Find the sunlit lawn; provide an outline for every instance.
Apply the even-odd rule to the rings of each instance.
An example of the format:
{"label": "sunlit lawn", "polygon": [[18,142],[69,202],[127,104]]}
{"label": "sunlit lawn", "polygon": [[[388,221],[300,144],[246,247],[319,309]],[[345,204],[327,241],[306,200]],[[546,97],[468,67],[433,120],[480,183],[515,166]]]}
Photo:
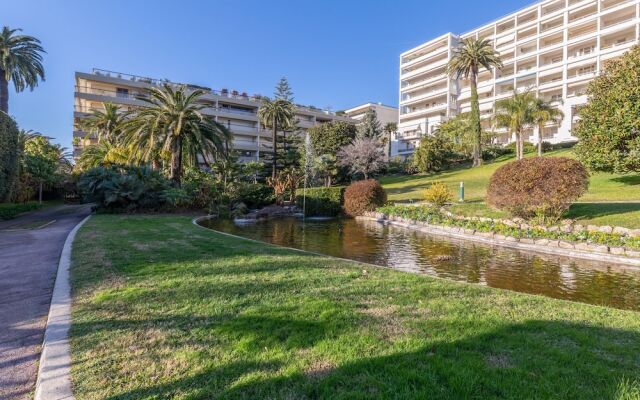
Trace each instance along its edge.
{"label": "sunlit lawn", "polygon": [[94,216],[80,231],[72,252],[73,320],[71,335],[73,385],[78,399],[531,399],[622,399],[622,390],[633,390],[640,375],[640,320],[637,313],[562,301],[437,279],[297,252],[217,234],[192,225],[189,216]]}
{"label": "sunlit lawn", "polygon": [[[471,168],[465,167],[430,175],[400,176],[381,177],[381,181],[388,193],[390,201],[418,201],[422,199],[422,193],[432,182],[441,181],[448,185],[458,198],[460,181],[463,181],[465,186],[465,204],[456,206],[452,209],[456,212],[467,215],[491,217],[503,217],[507,214],[488,208],[484,202],[486,194],[486,188],[493,172],[502,165],[513,160],[513,157],[495,162],[486,164],[479,168]],[[602,173],[591,174],[589,190],[579,201],[583,203],[598,202],[636,201],[636,204],[619,205],[615,204],[575,204],[566,217],[579,219],[585,223],[626,226],[632,228],[640,228],[640,175],[635,174],[625,175]],[[549,156],[564,156],[573,157],[572,150],[558,150],[545,154]]]}

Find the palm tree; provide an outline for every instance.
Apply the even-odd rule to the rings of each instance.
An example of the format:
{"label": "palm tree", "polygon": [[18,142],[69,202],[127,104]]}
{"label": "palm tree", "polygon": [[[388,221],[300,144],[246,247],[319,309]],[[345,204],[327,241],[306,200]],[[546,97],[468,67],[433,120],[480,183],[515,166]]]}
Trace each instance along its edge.
{"label": "palm tree", "polygon": [[266,98],[263,100],[258,113],[259,118],[262,125],[272,128],[272,155],[272,179],[276,179],[277,161],[277,134],[278,130],[285,130],[292,129],[295,123],[295,110],[293,104],[289,101],[282,99],[270,100]]}
{"label": "palm tree", "polygon": [[496,113],[495,118],[498,126],[508,128],[511,134],[515,134],[516,140],[516,154],[518,160],[524,158],[524,137],[522,133],[525,128],[533,123],[533,113],[535,108],[536,98],[534,93],[529,90],[522,92],[514,91],[512,97],[500,100],[496,102]]}
{"label": "palm tree", "polygon": [[198,155],[208,165],[208,157],[227,157],[231,134],[224,126],[200,112],[206,105],[197,103],[199,99],[205,92],[199,89],[191,91],[182,86],[174,87],[165,83],[162,87],[150,88],[148,97],[139,97],[146,105],[133,113],[124,125],[125,136],[123,143],[136,151],[143,161],[151,161],[160,154],[169,154],[170,160],[170,177],[176,184],[180,184],[184,164],[198,165]]}
{"label": "palm tree", "polygon": [[22,29],[11,29],[6,26],[4,26],[0,34],[0,111],[8,112],[8,102],[9,98],[8,85],[8,81],[13,81],[16,92],[21,92],[26,88],[33,90],[38,84],[39,79],[44,80],[45,76],[41,53],[46,53],[41,45],[39,40],[31,36],[16,34]]}
{"label": "palm tree", "polygon": [[538,156],[542,156],[543,150],[542,143],[544,126],[550,122],[560,123],[564,117],[563,112],[557,108],[552,106],[550,102],[543,101],[544,99],[539,98],[535,100],[532,116],[533,122],[537,125],[538,135]]}
{"label": "palm tree", "polygon": [[383,131],[385,132],[384,144],[385,144],[386,155],[387,159],[390,158],[391,148],[392,135],[396,132],[397,132],[397,123],[395,122],[389,122],[384,125]]}
{"label": "palm tree", "polygon": [[454,54],[447,67],[449,75],[458,79],[463,77],[470,80],[471,94],[471,105],[470,124],[473,131],[474,141],[473,166],[479,166],[482,162],[481,151],[482,131],[480,117],[479,103],[477,89],[477,79],[480,69],[483,67],[488,70],[502,67],[502,62],[498,52],[494,50],[490,42],[485,39],[466,38],[462,42],[460,46],[454,50]]}
{"label": "palm tree", "polygon": [[129,113],[122,111],[121,107],[112,103],[104,103],[104,110],[94,110],[92,115],[82,121],[81,125],[82,129],[97,136],[98,142],[102,141],[103,139],[115,144],[118,140]]}
{"label": "palm tree", "polygon": [[119,146],[114,144],[108,140],[104,140],[94,144],[92,144],[83,149],[76,165],[82,172],[92,168],[100,166],[119,165],[125,165],[129,163],[131,158],[131,152],[129,147]]}

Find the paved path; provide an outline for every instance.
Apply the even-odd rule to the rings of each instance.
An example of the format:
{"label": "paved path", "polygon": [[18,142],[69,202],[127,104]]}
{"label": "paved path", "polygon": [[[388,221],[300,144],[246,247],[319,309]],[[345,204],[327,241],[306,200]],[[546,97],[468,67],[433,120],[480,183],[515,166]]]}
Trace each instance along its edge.
{"label": "paved path", "polygon": [[[90,211],[90,207],[83,205],[62,205],[34,212],[9,221],[0,221],[0,399],[7,400],[28,399],[34,388],[37,372],[37,367],[59,259],[67,235]],[[16,230],[16,228],[40,225],[50,221],[54,222],[40,229],[29,229]]]}

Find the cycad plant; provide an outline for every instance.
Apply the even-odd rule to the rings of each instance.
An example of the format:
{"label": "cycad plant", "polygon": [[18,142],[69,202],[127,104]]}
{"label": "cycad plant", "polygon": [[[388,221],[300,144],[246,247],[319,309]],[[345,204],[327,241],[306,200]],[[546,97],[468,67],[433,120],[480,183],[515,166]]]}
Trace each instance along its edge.
{"label": "cycad plant", "polygon": [[201,161],[208,165],[211,157],[227,157],[231,135],[225,127],[200,111],[206,106],[198,102],[199,98],[205,93],[201,89],[190,90],[182,86],[173,86],[166,84],[161,87],[150,88],[148,97],[140,97],[139,100],[144,101],[146,105],[134,112],[125,124],[125,139],[123,143],[136,150],[136,154],[144,161],[150,162],[160,154],[168,154],[170,159],[170,177],[176,184],[180,184],[184,165],[196,165]]}
{"label": "cycad plant", "polygon": [[546,102],[544,99],[538,98],[533,105],[532,118],[538,129],[538,156],[542,156],[543,152],[542,142],[543,138],[543,133],[545,125],[550,122],[560,123],[564,117],[563,111],[553,106],[550,102]]}
{"label": "cycad plant", "polygon": [[21,92],[27,88],[33,90],[38,84],[39,80],[45,80],[45,75],[44,68],[42,64],[42,53],[46,53],[45,52],[38,39],[31,36],[19,34],[22,29],[14,29],[4,26],[0,34],[0,110],[8,114],[8,102],[9,98],[8,85],[8,81],[13,81],[14,87],[16,92]]}
{"label": "cycad plant", "polygon": [[489,69],[502,67],[502,62],[498,52],[494,50],[490,42],[484,39],[467,38],[462,41],[459,47],[454,50],[454,54],[448,65],[448,71],[449,75],[457,79],[464,78],[469,79],[471,91],[471,102],[470,125],[473,132],[474,139],[473,166],[479,166],[482,162],[481,152],[482,140],[482,131],[480,117],[479,103],[477,89],[477,78],[481,68]]}
{"label": "cycad plant", "polygon": [[259,109],[258,114],[261,124],[272,129],[272,180],[276,180],[277,164],[277,135],[278,131],[282,131],[293,130],[295,123],[295,110],[293,105],[290,101],[282,99],[268,100],[270,99],[264,98]]}
{"label": "cycad plant", "polygon": [[518,160],[524,158],[524,140],[523,131],[534,123],[534,113],[537,100],[534,93],[530,90],[522,92],[514,91],[512,97],[500,100],[496,102],[496,112],[495,117],[497,125],[508,129],[510,133],[515,135],[516,143],[516,156]]}

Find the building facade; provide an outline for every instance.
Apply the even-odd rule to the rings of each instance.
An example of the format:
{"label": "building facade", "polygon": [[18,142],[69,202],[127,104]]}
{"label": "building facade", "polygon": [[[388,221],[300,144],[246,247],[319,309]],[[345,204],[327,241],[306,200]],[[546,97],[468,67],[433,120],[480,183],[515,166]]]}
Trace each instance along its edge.
{"label": "building facade", "polygon": [[382,127],[391,122],[398,124],[398,108],[385,105],[381,103],[367,103],[360,105],[344,111],[345,115],[355,120],[360,121],[370,109],[375,110],[378,119]]}
{"label": "building facade", "polygon": [[[619,57],[638,42],[639,30],[640,0],[551,0],[537,3],[462,35],[448,33],[405,52],[400,55],[399,128],[393,146],[393,155],[408,157],[412,155],[422,135],[433,133],[438,124],[453,116],[470,111],[470,89],[468,81],[451,79],[446,72],[447,65],[460,41],[470,37],[489,40],[502,59],[504,65],[501,69],[489,71],[482,69],[478,78],[478,89],[482,122],[485,129],[492,129],[490,119],[493,114],[496,101],[511,96],[514,91],[533,90],[540,97],[554,104],[565,114],[561,124],[550,124],[544,128],[543,140],[553,143],[575,141],[572,130],[578,119],[577,109],[587,101],[585,91],[588,83],[599,74],[607,61]],[[497,143],[507,143],[514,140],[505,129],[494,129]],[[537,127],[525,131],[525,140],[537,143]]]}
{"label": "building facade", "polygon": [[[74,116],[74,158],[78,157],[85,146],[96,142],[96,137],[92,137],[80,128],[80,120],[89,117],[94,110],[102,110],[104,103],[110,102],[121,106],[126,110],[146,105],[136,97],[145,96],[148,88],[170,82],[139,76],[95,69],[91,73],[75,72]],[[205,94],[199,99],[206,107],[201,111],[227,127],[233,134],[233,148],[241,161],[259,161],[263,152],[272,152],[271,131],[260,126],[258,112],[262,96],[225,89],[217,90],[186,84],[188,88],[205,90]],[[296,106],[296,113],[298,130],[302,133],[316,124],[337,120],[355,123],[357,122],[346,116],[337,115],[332,112],[312,107]]]}

